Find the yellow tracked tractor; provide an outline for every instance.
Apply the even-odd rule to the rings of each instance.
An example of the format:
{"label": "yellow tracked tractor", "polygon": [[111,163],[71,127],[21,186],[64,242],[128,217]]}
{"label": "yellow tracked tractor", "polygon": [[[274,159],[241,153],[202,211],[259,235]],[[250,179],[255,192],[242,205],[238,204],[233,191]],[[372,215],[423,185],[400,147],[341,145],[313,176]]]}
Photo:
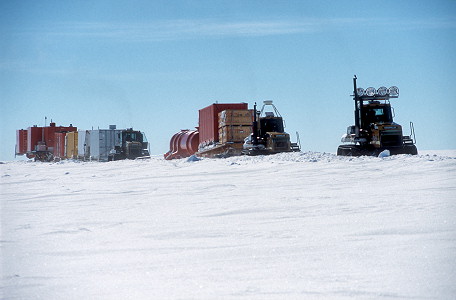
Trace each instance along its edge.
{"label": "yellow tracked tractor", "polygon": [[389,99],[398,98],[399,94],[399,90],[395,85],[389,88],[381,87],[377,89],[370,87],[365,90],[362,88],[357,88],[356,82],[357,78],[355,74],[353,81],[354,85],[355,117],[355,125],[347,127],[347,133],[343,135],[341,141],[345,144],[338,146],[337,155],[348,156],[359,156],[363,155],[376,156],[385,150],[389,150],[390,154],[408,154],[415,155],[418,153],[415,144],[415,136],[413,124],[414,123],[410,122],[411,133],[408,137],[403,135],[402,126],[393,121],[393,115]]}

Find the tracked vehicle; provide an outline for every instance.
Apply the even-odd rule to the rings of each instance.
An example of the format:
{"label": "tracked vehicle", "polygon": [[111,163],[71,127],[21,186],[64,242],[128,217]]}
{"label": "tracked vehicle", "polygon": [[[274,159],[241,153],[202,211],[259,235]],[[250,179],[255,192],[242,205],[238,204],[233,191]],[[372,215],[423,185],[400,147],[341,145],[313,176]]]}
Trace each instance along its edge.
{"label": "tracked vehicle", "polygon": [[133,128],[129,128],[121,131],[118,135],[120,139],[120,143],[113,148],[109,154],[108,160],[138,159],[139,158],[149,158],[150,156],[148,148],[148,143],[144,133],[140,131],[133,130]]}
{"label": "tracked vehicle", "polygon": [[[171,138],[170,145],[170,150],[163,155],[167,160],[187,157],[194,155],[201,157],[215,158],[219,158],[242,155],[263,155],[283,152],[300,151],[299,143],[291,143],[289,134],[284,131],[284,123],[282,117],[272,103],[272,101],[265,101],[261,111],[257,111],[255,103],[254,109],[248,109],[248,103],[215,103],[199,110],[199,124],[196,130],[185,129],[177,133]],[[271,111],[266,111],[265,107],[272,107]]]}
{"label": "tracked vehicle", "polygon": [[365,90],[362,88],[357,88],[357,76],[353,77],[354,89],[353,98],[355,102],[355,125],[347,127],[347,133],[343,135],[341,141],[345,144],[338,146],[337,155],[348,156],[363,156],[361,155],[376,156],[385,150],[389,150],[391,154],[408,154],[415,155],[418,153],[415,144],[415,136],[413,123],[410,122],[411,134],[404,137],[402,126],[393,121],[393,112],[390,103],[390,99],[398,98],[399,94],[399,90],[395,85],[389,88],[381,87],[377,89],[370,87]]}
{"label": "tracked vehicle", "polygon": [[[285,152],[300,151],[299,143],[292,143],[290,139],[290,135],[284,131],[284,123],[282,117],[273,103],[273,101],[268,100],[263,102],[263,106],[260,112],[257,111],[255,102],[254,109],[254,120],[252,126],[252,133],[245,139],[242,154],[247,155],[264,155]],[[265,107],[270,107],[272,111],[266,111]]]}

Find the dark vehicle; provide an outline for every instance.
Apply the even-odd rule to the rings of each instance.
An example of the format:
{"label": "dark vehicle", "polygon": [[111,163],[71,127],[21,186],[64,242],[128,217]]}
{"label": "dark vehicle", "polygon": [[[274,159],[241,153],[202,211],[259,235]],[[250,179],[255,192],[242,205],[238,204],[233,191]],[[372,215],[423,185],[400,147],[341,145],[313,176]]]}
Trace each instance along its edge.
{"label": "dark vehicle", "polygon": [[147,140],[143,132],[133,130],[131,127],[130,129],[122,130],[120,134],[121,144],[114,147],[114,152],[109,154],[109,161],[116,160],[146,158],[150,157]]}
{"label": "dark vehicle", "polygon": [[[260,112],[257,112],[255,102],[254,109],[254,119],[252,129],[252,133],[245,141],[242,153],[248,155],[258,155],[271,154],[283,152],[300,151],[300,148],[297,143],[291,143],[289,134],[284,131],[284,126],[283,119],[274,105],[272,101],[265,101]],[[268,106],[272,107],[273,111],[267,112],[264,110]]]}
{"label": "dark vehicle", "polygon": [[395,85],[389,88],[383,87],[377,89],[370,87],[365,90],[357,87],[356,83],[357,77],[353,76],[354,88],[355,114],[355,125],[347,127],[347,133],[343,135],[341,141],[346,144],[340,145],[337,151],[337,155],[348,156],[359,156],[363,155],[376,156],[385,150],[389,150],[391,154],[406,154],[417,155],[417,149],[415,145],[415,136],[413,124],[414,123],[410,122],[411,132],[410,136],[404,136],[402,126],[394,122],[392,110],[389,100],[393,98],[398,98],[399,94],[399,90]]}

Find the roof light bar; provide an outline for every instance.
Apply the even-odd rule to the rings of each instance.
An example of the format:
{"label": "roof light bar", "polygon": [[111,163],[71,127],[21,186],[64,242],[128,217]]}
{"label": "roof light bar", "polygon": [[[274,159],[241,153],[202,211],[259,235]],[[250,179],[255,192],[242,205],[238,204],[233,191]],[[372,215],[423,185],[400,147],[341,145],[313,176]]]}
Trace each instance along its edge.
{"label": "roof light bar", "polygon": [[388,97],[397,98],[399,95],[399,88],[396,86],[392,86],[389,88],[384,87],[386,86],[381,86],[380,88],[376,89],[372,87],[368,87],[368,88],[364,90],[363,88],[357,88],[357,96],[362,97],[369,97],[390,98]]}

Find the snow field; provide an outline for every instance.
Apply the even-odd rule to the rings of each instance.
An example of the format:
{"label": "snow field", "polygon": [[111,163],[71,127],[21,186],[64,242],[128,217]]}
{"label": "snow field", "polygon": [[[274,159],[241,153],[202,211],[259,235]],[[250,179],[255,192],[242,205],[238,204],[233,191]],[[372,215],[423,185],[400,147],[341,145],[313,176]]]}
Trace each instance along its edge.
{"label": "snow field", "polygon": [[2,286],[0,297],[6,299],[389,299],[454,299],[456,295],[455,279],[456,242],[456,156],[454,151],[435,155],[347,158],[325,153],[287,153],[270,156],[205,159],[193,162],[185,160],[165,161],[158,157],[143,161],[34,163],[30,162],[9,162],[0,165]]}

